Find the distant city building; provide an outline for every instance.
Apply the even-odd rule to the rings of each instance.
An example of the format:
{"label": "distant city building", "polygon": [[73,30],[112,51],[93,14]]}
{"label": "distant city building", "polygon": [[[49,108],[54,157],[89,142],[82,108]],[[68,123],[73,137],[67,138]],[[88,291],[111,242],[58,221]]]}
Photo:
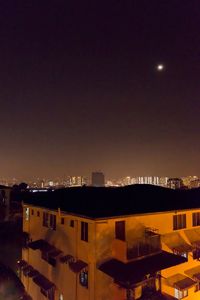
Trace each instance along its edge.
{"label": "distant city building", "polygon": [[168,177],[149,176],[144,176],[134,177],[126,176],[128,177],[123,178],[119,181],[118,182],[118,186],[122,185],[123,186],[135,184],[147,184],[159,186],[167,187],[167,183]]}
{"label": "distant city building", "polygon": [[125,186],[126,185],[131,185],[131,178],[132,177],[129,176],[125,177],[123,182]]}
{"label": "distant city building", "polygon": [[101,172],[92,172],[92,186],[101,187],[105,186],[105,177],[103,173]]}
{"label": "distant city building", "polygon": [[181,178],[169,178],[167,184],[168,188],[175,189],[179,189],[183,187],[183,182]]}
{"label": "distant city building", "polygon": [[48,183],[49,187],[53,187],[54,185],[54,183],[51,179]]}
{"label": "distant city building", "polygon": [[168,177],[160,177],[159,180],[159,185],[163,187],[167,187]]}
{"label": "distant city building", "polygon": [[[189,188],[193,188],[193,186],[194,188],[193,183],[192,184],[190,183],[195,181],[199,179],[198,178],[197,176],[187,176],[185,177],[181,177],[182,181],[183,181],[183,185]],[[196,187],[198,187],[197,185]]]}
{"label": "distant city building", "polygon": [[159,185],[159,177],[155,176],[141,176],[143,177],[138,177],[138,183],[141,184],[148,184],[155,185]]}
{"label": "distant city building", "polygon": [[190,188],[199,188],[200,186],[200,179],[194,179],[196,180],[191,180],[190,183]]}

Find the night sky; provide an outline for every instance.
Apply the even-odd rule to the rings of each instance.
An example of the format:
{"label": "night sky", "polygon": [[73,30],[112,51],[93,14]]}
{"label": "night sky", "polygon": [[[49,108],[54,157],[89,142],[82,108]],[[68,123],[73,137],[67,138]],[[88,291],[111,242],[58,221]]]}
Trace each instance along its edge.
{"label": "night sky", "polygon": [[[148,175],[171,176],[200,175],[199,159],[200,155],[199,123],[200,109],[200,2],[191,0],[131,0],[83,1],[7,0],[0,2],[0,130],[1,137],[0,177],[19,177],[23,178],[40,177],[52,177],[68,175],[88,175],[95,170],[102,170],[107,177],[136,176]],[[164,70],[159,72],[155,67],[162,62]]]}

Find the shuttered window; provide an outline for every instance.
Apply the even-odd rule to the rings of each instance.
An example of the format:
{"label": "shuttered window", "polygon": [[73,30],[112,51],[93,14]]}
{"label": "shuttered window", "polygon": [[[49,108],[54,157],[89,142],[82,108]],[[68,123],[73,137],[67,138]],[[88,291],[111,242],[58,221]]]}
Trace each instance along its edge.
{"label": "shuttered window", "polygon": [[173,218],[173,230],[176,230],[186,228],[186,214],[180,214],[178,215],[174,215]]}
{"label": "shuttered window", "polygon": [[198,213],[193,213],[192,216],[193,226],[200,226],[200,212],[196,212]]}
{"label": "shuttered window", "polygon": [[88,242],[88,223],[86,222],[81,222],[81,240]]}

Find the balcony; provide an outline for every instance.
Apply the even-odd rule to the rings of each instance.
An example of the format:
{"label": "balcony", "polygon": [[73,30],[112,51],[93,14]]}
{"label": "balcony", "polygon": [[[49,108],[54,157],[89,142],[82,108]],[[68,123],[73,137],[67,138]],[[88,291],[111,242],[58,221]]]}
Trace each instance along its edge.
{"label": "balcony", "polygon": [[140,258],[151,255],[161,252],[161,243],[160,236],[154,229],[154,231],[147,228],[146,228],[144,233],[141,237],[134,240],[130,243],[122,240],[115,239],[112,244],[112,256],[124,262],[128,262],[130,260],[140,259]]}
{"label": "balcony", "polygon": [[157,253],[161,251],[161,244],[160,235],[154,231],[146,229],[144,235],[144,236],[137,240],[136,240],[134,244],[127,247],[127,258],[128,260],[135,259],[145,256],[151,255]]}

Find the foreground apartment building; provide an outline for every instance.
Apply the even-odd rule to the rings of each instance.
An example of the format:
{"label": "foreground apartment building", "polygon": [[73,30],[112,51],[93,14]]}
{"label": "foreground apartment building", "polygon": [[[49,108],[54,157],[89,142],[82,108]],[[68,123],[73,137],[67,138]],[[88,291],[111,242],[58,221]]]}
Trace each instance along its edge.
{"label": "foreground apartment building", "polygon": [[92,187],[70,188],[47,193],[30,194],[24,195],[23,214],[23,230],[28,238],[22,254],[22,260],[18,262],[19,272],[23,283],[27,291],[34,300],[105,300],[162,299],[180,299],[191,300],[200,299],[200,190],[178,191],[150,186],[135,185],[121,188],[96,188]]}

